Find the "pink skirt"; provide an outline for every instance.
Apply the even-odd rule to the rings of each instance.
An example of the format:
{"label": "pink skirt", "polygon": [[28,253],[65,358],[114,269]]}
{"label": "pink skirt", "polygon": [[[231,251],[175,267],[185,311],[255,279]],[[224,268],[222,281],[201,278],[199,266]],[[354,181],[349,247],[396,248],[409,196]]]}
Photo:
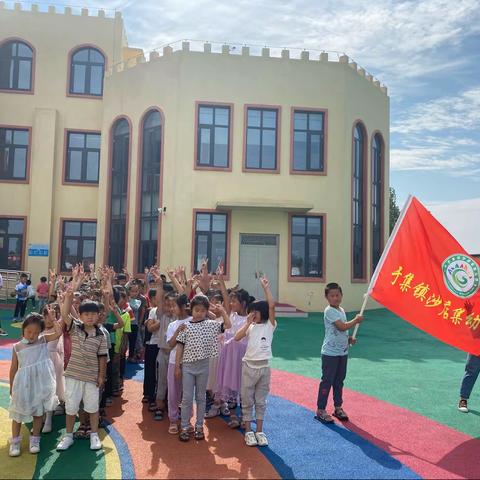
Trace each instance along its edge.
{"label": "pink skirt", "polygon": [[222,401],[227,401],[231,399],[237,400],[241,389],[241,382],[242,360],[245,354],[247,346],[246,338],[239,342],[232,338],[224,344],[219,356],[217,368],[215,398]]}

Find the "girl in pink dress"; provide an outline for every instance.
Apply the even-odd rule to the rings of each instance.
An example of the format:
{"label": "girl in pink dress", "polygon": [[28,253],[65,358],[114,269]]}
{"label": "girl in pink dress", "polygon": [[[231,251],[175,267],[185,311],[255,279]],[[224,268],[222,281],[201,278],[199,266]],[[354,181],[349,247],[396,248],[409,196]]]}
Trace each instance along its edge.
{"label": "girl in pink dress", "polygon": [[[247,291],[243,289],[239,289],[230,293],[227,298],[226,305],[227,313],[229,313],[232,327],[225,331],[225,341],[219,356],[216,379],[215,398],[216,402],[227,402],[234,412],[239,403],[239,399],[241,387],[241,382],[242,360],[247,348],[247,342],[245,338],[240,341],[234,341],[235,333],[242,327],[246,320],[247,316],[247,309],[252,300]],[[230,412],[230,420],[228,424],[229,428],[237,428],[241,425],[237,414]],[[226,288],[221,288],[225,299],[226,297]],[[223,281],[221,286],[224,287]]]}

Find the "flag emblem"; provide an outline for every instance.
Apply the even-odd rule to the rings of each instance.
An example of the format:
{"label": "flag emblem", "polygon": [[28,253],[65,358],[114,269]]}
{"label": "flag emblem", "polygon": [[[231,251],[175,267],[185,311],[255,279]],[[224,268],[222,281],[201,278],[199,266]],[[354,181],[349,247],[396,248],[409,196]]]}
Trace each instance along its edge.
{"label": "flag emblem", "polygon": [[454,254],[447,257],[442,264],[443,277],[445,285],[451,293],[461,298],[468,298],[472,296],[478,291],[480,284],[480,274],[478,264],[470,257],[464,254]]}

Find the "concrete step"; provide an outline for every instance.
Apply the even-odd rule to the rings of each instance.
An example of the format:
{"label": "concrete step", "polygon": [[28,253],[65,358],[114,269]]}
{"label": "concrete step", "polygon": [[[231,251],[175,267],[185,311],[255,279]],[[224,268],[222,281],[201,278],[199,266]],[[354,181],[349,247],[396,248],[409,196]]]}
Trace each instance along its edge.
{"label": "concrete step", "polygon": [[295,306],[288,304],[281,303],[277,303],[275,307],[275,312],[277,317],[280,318],[290,317],[291,318],[308,318],[308,313],[296,308]]}

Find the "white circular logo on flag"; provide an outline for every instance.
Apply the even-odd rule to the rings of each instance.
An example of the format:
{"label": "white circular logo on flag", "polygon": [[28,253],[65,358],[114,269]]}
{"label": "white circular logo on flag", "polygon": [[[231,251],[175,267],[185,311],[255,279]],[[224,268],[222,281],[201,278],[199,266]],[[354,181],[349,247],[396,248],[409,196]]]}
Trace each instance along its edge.
{"label": "white circular logo on flag", "polygon": [[444,282],[449,291],[455,295],[462,298],[468,298],[474,295],[478,290],[480,286],[480,270],[478,265],[475,260],[468,256],[463,254],[455,254],[449,256],[443,261],[442,266],[443,276]]}

